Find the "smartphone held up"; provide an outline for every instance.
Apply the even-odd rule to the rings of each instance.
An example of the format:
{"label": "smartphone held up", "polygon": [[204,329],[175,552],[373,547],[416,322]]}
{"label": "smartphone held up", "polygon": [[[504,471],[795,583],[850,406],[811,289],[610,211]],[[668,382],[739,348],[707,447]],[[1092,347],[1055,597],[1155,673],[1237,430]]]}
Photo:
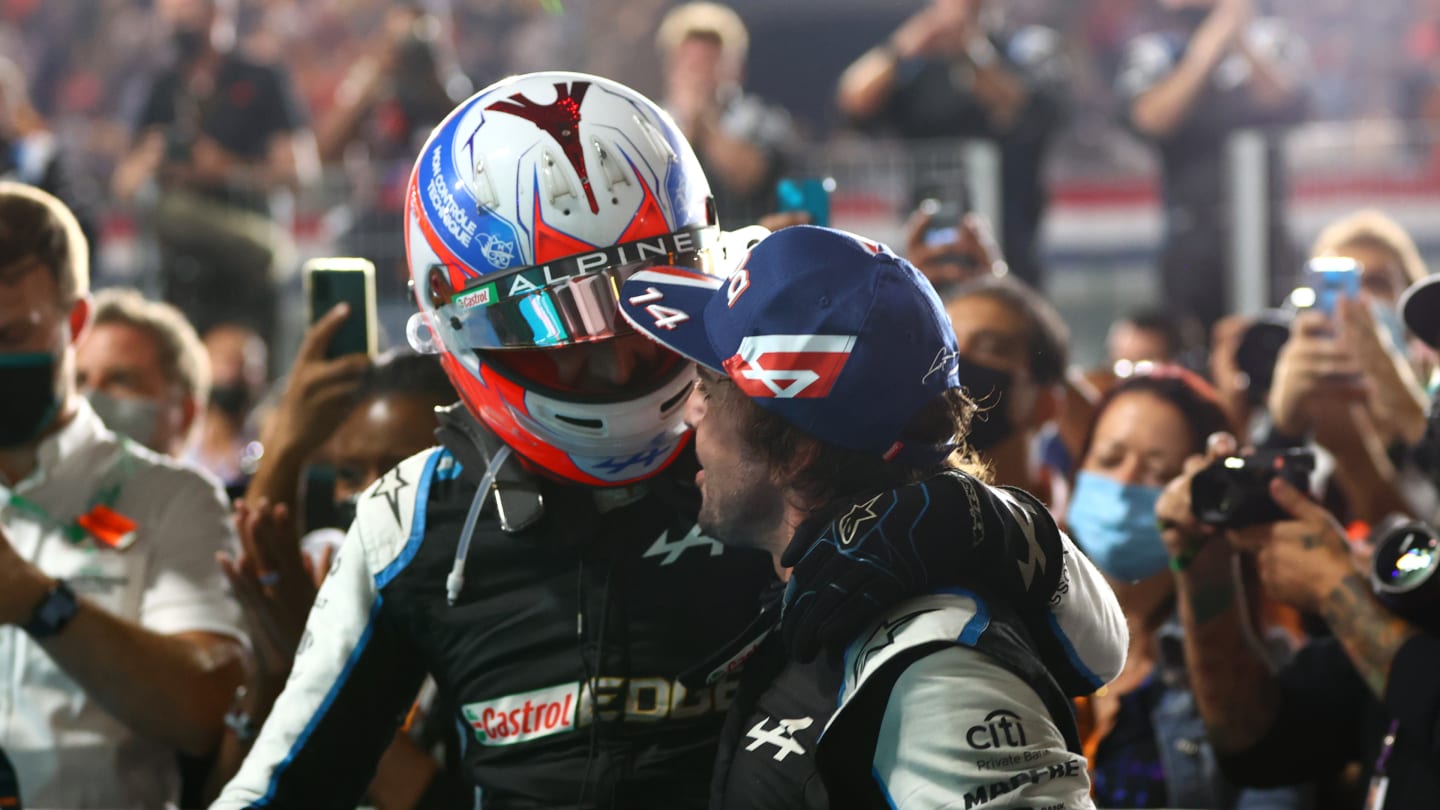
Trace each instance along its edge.
{"label": "smartphone held up", "polygon": [[831,211],[830,197],[836,187],[835,180],[829,177],[793,178],[786,177],[779,180],[776,186],[776,209],[778,213],[803,212],[809,216],[809,224],[824,227],[829,227]]}
{"label": "smartphone held up", "polygon": [[375,266],[369,261],[361,258],[325,257],[307,261],[302,269],[309,321],[313,324],[342,302],[348,304],[350,312],[329,343],[326,353],[327,358],[359,353],[375,356],[378,348],[378,328],[376,308]]}

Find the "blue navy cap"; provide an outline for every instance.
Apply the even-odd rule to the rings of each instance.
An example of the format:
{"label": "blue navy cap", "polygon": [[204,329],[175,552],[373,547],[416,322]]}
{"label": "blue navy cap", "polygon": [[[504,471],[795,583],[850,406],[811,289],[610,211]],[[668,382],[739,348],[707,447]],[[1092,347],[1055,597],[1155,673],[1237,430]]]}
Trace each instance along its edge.
{"label": "blue navy cap", "polygon": [[726,377],[755,402],[818,439],[840,447],[885,456],[937,460],[954,447],[905,448],[900,435],[920,410],[945,391],[959,386],[955,332],[932,285],[912,264],[877,243],[840,230],[800,225],[778,231],[756,244],[740,268],[726,280],[671,266],[641,270],[630,276],[621,289],[620,310],[632,325],[666,347]]}

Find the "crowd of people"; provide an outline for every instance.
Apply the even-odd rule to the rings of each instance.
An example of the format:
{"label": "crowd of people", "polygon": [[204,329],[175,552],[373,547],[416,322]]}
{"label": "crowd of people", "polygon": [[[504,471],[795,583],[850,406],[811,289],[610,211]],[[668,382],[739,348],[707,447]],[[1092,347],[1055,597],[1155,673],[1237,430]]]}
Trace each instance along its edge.
{"label": "crowd of people", "polygon": [[[1170,808],[1385,810],[1440,806],[1440,285],[1409,233],[1381,209],[1338,217],[1303,251],[1285,226],[1283,160],[1268,161],[1268,311],[1232,312],[1223,148],[1232,132],[1258,130],[1267,149],[1315,104],[1303,39],[1244,0],[1159,0],[1159,26],[1114,49],[1115,91],[1127,127],[1161,159],[1165,226],[1154,305],[1114,321],[1097,368],[1076,365],[1065,313],[1045,297],[1046,156],[1077,109],[1063,37],[983,0],[932,0],[853,58],[831,87],[837,114],[856,127],[904,139],[979,138],[999,148],[999,227],[934,177],[912,173],[902,245],[826,226],[824,206],[776,210],[775,185],[804,163],[804,125],[746,88],[747,25],[721,3],[660,4],[650,28],[662,78],[652,99],[613,78],[556,70],[518,74],[471,92],[479,62],[424,3],[363,3],[339,23],[366,31],[368,47],[344,64],[323,109],[265,45],[284,4],[156,0],[151,19],[169,38],[107,177],[70,161],[32,101],[19,63],[0,58],[0,670],[0,807],[290,808]],[[343,167],[356,189],[338,244],[373,262],[382,293],[409,306],[406,341],[377,353],[335,350],[365,300],[315,310],[292,357],[281,340],[298,248],[273,206],[314,182],[321,165]],[[129,200],[156,251],[140,288],[111,284],[93,261],[112,199]]]}

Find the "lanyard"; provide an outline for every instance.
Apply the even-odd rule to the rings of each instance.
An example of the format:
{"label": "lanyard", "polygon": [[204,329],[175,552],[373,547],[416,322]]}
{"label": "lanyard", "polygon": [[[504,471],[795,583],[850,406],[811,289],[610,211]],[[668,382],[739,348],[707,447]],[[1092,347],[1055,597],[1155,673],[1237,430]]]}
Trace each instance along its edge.
{"label": "lanyard", "polygon": [[77,545],[92,537],[105,545],[115,548],[125,548],[133,541],[135,524],[112,510],[118,499],[121,487],[134,473],[134,459],[129,438],[123,438],[121,448],[119,481],[96,491],[84,513],[68,523],[56,518],[44,507],[0,483],[0,509],[12,507],[38,521],[58,528],[64,538],[73,544]]}
{"label": "lanyard", "polygon": [[1377,757],[1364,805],[1365,810],[1380,810],[1385,807],[1388,793],[1388,777],[1385,772],[1396,741],[1398,730],[1398,720],[1392,720],[1383,741],[1381,749]]}
{"label": "lanyard", "polygon": [[1386,769],[1396,741],[1398,729],[1398,720],[1392,720],[1383,739],[1382,746],[1375,762],[1374,773],[1375,777],[1384,777]]}
{"label": "lanyard", "polygon": [[86,531],[76,522],[64,523],[53,517],[45,508],[21,495],[15,493],[7,487],[0,485],[0,510],[7,506],[13,507],[18,511],[28,514],[32,519],[58,527],[65,538],[73,544],[77,544],[83,541],[87,535]]}

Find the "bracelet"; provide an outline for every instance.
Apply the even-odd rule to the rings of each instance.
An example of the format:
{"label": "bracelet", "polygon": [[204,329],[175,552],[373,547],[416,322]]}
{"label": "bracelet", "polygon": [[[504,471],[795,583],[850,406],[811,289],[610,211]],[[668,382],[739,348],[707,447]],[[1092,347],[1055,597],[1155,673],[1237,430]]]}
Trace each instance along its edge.
{"label": "bracelet", "polygon": [[258,734],[258,730],[255,726],[250,712],[242,708],[248,691],[245,686],[241,685],[237,687],[230,710],[224,715],[224,723],[235,735],[237,740],[242,743],[251,742]]}
{"label": "bracelet", "polygon": [[1190,566],[1198,555],[1199,551],[1199,547],[1184,550],[1179,554],[1169,558],[1168,566],[1170,571],[1177,574],[1182,573]]}
{"label": "bracelet", "polygon": [[[1201,543],[1190,543],[1179,553],[1169,557],[1168,566],[1170,571],[1177,574],[1182,573],[1193,563],[1207,543],[1208,538],[1201,538]],[[1162,532],[1180,528],[1173,523],[1162,519],[1157,521],[1157,528]],[[1186,540],[1194,540],[1194,536],[1186,534]]]}

